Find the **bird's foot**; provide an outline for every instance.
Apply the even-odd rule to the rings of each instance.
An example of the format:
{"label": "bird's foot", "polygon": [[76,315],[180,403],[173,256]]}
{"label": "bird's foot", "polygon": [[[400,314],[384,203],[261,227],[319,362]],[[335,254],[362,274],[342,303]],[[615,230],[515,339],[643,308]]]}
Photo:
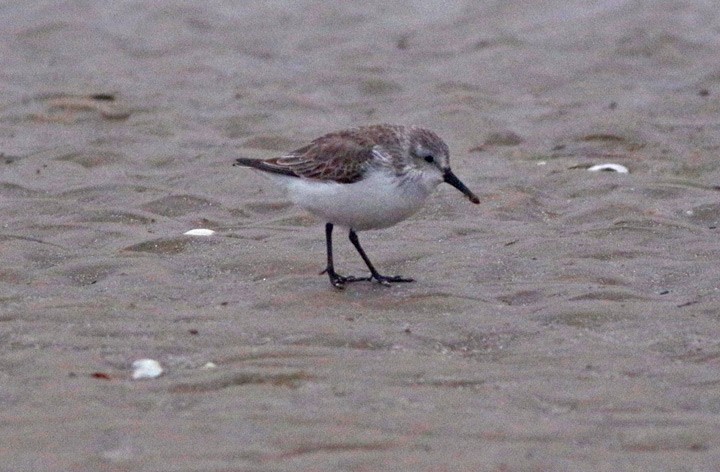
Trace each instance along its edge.
{"label": "bird's foot", "polygon": [[338,274],[333,270],[335,269],[327,268],[321,272],[320,271],[320,275],[324,274],[328,274],[330,281],[331,285],[336,288],[341,290],[344,289],[346,284],[348,283],[360,281],[369,281],[372,277],[366,277],[344,276]]}
{"label": "bird's foot", "polygon": [[375,281],[380,284],[385,286],[389,286],[393,283],[403,283],[414,282],[414,279],[400,276],[386,276],[376,273],[366,277],[346,276],[339,275],[332,269],[327,268],[319,274],[328,274],[332,286],[338,289],[344,289],[346,284],[349,283],[361,281]]}
{"label": "bird's foot", "polygon": [[410,278],[403,277],[398,275],[392,276],[386,276],[379,274],[374,274],[366,279],[373,280],[382,285],[388,286],[392,283],[407,283],[414,282],[414,279]]}

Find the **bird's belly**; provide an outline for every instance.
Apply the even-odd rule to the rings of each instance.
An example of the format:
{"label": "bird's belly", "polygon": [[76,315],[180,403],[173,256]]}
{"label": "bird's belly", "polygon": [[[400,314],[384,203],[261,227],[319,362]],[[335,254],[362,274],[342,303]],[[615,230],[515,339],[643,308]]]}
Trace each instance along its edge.
{"label": "bird's belly", "polygon": [[382,175],[374,175],[352,184],[343,184],[332,182],[324,182],[296,179],[287,186],[289,197],[300,207],[331,223],[353,229],[357,231],[389,227],[409,217],[421,208],[430,191],[422,186],[409,183],[402,185],[393,177]]}

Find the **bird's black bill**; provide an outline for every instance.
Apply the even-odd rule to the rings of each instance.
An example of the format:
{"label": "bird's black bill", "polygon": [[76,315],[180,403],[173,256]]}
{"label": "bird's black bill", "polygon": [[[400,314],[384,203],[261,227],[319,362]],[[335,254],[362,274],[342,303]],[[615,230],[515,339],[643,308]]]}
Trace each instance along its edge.
{"label": "bird's black bill", "polygon": [[475,204],[479,204],[480,202],[479,198],[471,191],[453,174],[451,170],[447,169],[444,173],[444,182],[448,183],[463,193],[471,202]]}

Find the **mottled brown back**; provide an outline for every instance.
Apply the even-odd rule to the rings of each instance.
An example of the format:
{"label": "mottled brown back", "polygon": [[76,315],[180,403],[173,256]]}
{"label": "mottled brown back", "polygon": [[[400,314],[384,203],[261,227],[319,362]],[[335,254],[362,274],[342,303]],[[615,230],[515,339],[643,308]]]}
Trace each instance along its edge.
{"label": "mottled brown back", "polygon": [[331,180],[343,183],[352,183],[361,180],[365,171],[373,160],[373,149],[379,145],[385,153],[394,154],[402,153],[405,127],[394,125],[375,125],[365,127],[333,132],[317,138],[307,145],[280,157],[263,160],[237,159],[237,163],[273,173],[319,180]]}

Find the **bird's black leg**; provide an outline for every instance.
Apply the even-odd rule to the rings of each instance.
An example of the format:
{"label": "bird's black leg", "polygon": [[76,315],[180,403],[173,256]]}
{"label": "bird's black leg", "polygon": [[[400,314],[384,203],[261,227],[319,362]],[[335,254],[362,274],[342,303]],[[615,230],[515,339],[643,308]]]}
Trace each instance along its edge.
{"label": "bird's black leg", "polygon": [[332,232],[334,227],[332,223],[327,223],[325,228],[326,238],[327,264],[326,268],[320,274],[327,273],[331,284],[336,288],[343,289],[346,283],[361,281],[369,281],[374,280],[384,285],[388,285],[395,282],[413,282],[413,278],[406,278],[399,276],[386,276],[379,274],[369,259],[359,242],[356,232],[351,229],[348,237],[366,264],[371,273],[371,277],[365,277],[343,276],[336,273],[334,269],[332,242]]}
{"label": "bird's black leg", "polygon": [[357,280],[353,277],[345,277],[340,275],[335,272],[333,258],[332,239],[333,223],[327,223],[325,228],[326,238],[327,264],[326,269],[319,274],[327,273],[331,284],[336,288],[343,289],[346,282],[351,282]]}
{"label": "bird's black leg", "polygon": [[405,278],[401,276],[386,276],[379,274],[371,262],[360,244],[356,232],[350,228],[349,234],[349,238],[352,243],[368,267],[371,273],[371,278],[355,279],[356,280],[371,280],[373,279],[384,285],[388,285],[395,282],[413,282],[413,278]]}

